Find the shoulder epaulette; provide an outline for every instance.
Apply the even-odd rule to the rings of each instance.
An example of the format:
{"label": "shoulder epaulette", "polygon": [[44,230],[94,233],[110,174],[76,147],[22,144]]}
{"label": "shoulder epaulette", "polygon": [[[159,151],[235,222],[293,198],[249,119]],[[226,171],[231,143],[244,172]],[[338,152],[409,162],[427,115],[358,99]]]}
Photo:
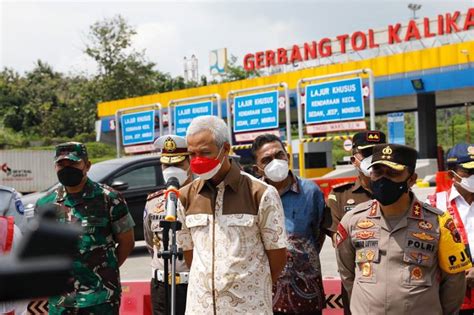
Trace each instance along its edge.
{"label": "shoulder epaulette", "polygon": [[423,208],[431,212],[436,214],[437,215],[442,215],[444,212],[441,210],[435,207],[434,207],[427,203],[423,203]]}
{"label": "shoulder epaulette", "polygon": [[344,183],[340,183],[332,186],[332,189],[336,191],[337,190],[341,190],[343,188],[347,188],[345,187],[349,188],[347,187],[352,186],[356,183],[352,182],[342,182]]}
{"label": "shoulder epaulette", "polygon": [[153,193],[150,193],[147,197],[147,201],[151,200],[160,196],[164,194],[164,190],[160,190]]}
{"label": "shoulder epaulette", "polygon": [[353,214],[365,211],[371,209],[375,201],[376,200],[368,200],[370,201],[363,202],[359,204],[353,209],[349,212],[355,213]]}

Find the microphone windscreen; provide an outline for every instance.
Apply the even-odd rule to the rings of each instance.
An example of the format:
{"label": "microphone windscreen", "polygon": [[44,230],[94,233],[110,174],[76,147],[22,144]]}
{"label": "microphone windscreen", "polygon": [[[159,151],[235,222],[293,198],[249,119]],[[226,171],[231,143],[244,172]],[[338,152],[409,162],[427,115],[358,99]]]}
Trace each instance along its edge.
{"label": "microphone windscreen", "polygon": [[166,188],[168,188],[172,186],[178,189],[180,188],[179,180],[175,177],[170,177],[166,183]]}

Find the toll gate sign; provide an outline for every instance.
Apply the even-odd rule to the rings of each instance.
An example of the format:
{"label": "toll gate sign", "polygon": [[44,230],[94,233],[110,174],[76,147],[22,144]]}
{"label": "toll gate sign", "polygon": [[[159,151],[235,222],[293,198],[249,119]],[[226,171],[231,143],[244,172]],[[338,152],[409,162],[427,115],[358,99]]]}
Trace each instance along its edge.
{"label": "toll gate sign", "polygon": [[122,142],[124,146],[145,143],[149,143],[154,141],[154,126],[155,128],[154,119],[155,113],[154,109],[149,111],[145,111],[121,115],[122,137]]}
{"label": "toll gate sign", "polygon": [[213,115],[212,106],[212,101],[207,101],[205,102],[195,103],[176,106],[174,109],[174,118],[176,135],[182,136],[186,136],[186,132],[188,127],[193,119],[200,116]]}
{"label": "toll gate sign", "polygon": [[361,119],[365,118],[362,82],[361,78],[355,78],[337,81],[334,81],[306,86],[305,93],[306,98],[305,109],[305,124],[313,124],[338,121]]}
{"label": "toll gate sign", "polygon": [[272,91],[270,92],[260,93],[240,96],[236,96],[234,100],[234,115],[233,128],[235,133],[278,128],[279,124],[278,92],[279,91]]}

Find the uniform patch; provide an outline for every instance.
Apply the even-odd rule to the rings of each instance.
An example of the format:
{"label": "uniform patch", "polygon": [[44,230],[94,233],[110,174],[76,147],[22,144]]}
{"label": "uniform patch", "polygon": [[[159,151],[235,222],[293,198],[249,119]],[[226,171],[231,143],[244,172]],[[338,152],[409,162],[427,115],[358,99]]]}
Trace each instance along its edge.
{"label": "uniform patch", "polygon": [[16,199],[15,202],[15,207],[18,213],[22,215],[24,215],[24,206],[21,200],[20,199]]}
{"label": "uniform patch", "polygon": [[410,255],[418,264],[422,264],[430,259],[430,257],[429,256],[419,252],[411,252]]}
{"label": "uniform patch", "polygon": [[348,212],[352,210],[353,208],[354,210],[354,206],[344,206],[344,212]]}
{"label": "uniform patch", "polygon": [[419,280],[423,278],[423,273],[421,268],[417,266],[411,270],[411,279],[414,280]]}
{"label": "uniform patch", "polygon": [[432,224],[426,221],[422,221],[418,222],[418,227],[424,230],[431,230],[433,226]]}
{"label": "uniform patch", "polygon": [[361,231],[356,233],[356,238],[365,240],[366,239],[373,238],[375,236],[375,232],[371,231]]}
{"label": "uniform patch", "polygon": [[353,199],[348,199],[347,202],[347,204],[352,205],[356,204],[355,203],[355,200]]}
{"label": "uniform patch", "polygon": [[422,232],[415,232],[411,233],[415,238],[426,241],[431,241],[435,239],[434,237],[426,233]]}
{"label": "uniform patch", "polygon": [[362,275],[365,277],[370,277],[372,274],[372,266],[370,262],[366,262],[362,264]]}
{"label": "uniform patch", "polygon": [[354,242],[354,247],[357,248],[377,247],[378,247],[378,240],[357,240],[355,241]]}
{"label": "uniform patch", "polygon": [[449,230],[453,238],[454,242],[459,243],[461,243],[461,237],[459,231],[458,231],[452,218],[449,218],[445,223],[444,227]]}
{"label": "uniform patch", "polygon": [[336,248],[341,243],[347,238],[348,234],[344,227],[341,225],[343,224],[339,224],[337,229],[336,238]]}
{"label": "uniform patch", "polygon": [[434,244],[426,243],[421,241],[410,239],[408,239],[407,244],[407,248],[413,248],[430,252],[434,252],[435,250],[435,246]]}
{"label": "uniform patch", "polygon": [[360,220],[357,224],[357,227],[364,229],[367,229],[372,227],[376,224],[375,223],[369,220],[366,219],[362,219],[364,220]]}
{"label": "uniform patch", "polygon": [[366,257],[368,261],[373,261],[373,260],[375,256],[375,251],[373,250],[367,250],[365,254]]}
{"label": "uniform patch", "polygon": [[336,195],[332,194],[329,194],[328,196],[328,200],[333,200],[337,202],[337,198]]}

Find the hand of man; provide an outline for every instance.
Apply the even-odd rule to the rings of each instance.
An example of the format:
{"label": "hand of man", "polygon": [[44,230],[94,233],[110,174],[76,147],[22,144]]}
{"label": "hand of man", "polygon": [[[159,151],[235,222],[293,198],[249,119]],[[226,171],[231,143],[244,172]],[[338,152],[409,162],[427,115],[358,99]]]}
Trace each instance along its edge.
{"label": "hand of man", "polygon": [[467,286],[473,288],[474,286],[474,267],[473,267],[468,270],[465,271],[466,275],[466,282]]}

